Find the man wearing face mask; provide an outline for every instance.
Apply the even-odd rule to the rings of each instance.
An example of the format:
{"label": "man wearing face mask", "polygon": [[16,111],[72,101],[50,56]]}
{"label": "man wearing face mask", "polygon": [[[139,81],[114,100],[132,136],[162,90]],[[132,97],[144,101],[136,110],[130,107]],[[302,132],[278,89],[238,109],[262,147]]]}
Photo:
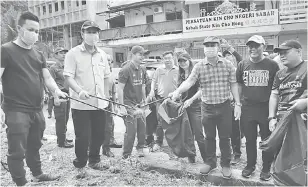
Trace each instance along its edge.
{"label": "man wearing face mask", "polygon": [[[246,140],[247,165],[242,172],[243,177],[249,178],[255,170],[255,167],[257,159],[257,148],[256,144],[258,132],[257,131],[257,127],[259,124],[261,139],[263,140],[267,138],[271,133],[269,129],[268,115],[269,113],[269,99],[275,75],[279,68],[277,63],[269,58],[265,58],[263,54],[266,47],[264,38],[258,35],[254,35],[248,39],[246,45],[248,46],[249,58],[239,62],[236,74],[239,85],[239,89],[243,102],[243,113],[241,119],[241,123]],[[266,152],[262,152],[263,167],[259,179],[267,181],[271,179],[270,170],[271,164],[273,160],[273,155]]]}
{"label": "man wearing face mask", "polygon": [[[147,102],[149,102],[153,99],[158,99],[158,100],[163,98],[168,97],[169,93],[173,92],[177,87],[178,72],[178,68],[174,64],[174,55],[172,51],[168,51],[163,53],[162,58],[163,56],[163,61],[165,65],[164,67],[160,67],[156,69],[155,73],[154,73],[151,85],[151,90],[147,99]],[[153,147],[153,151],[157,151],[160,150],[163,143],[164,133],[162,126],[162,118],[157,114],[158,124],[156,129],[156,133],[157,139]],[[156,105],[156,111],[158,111],[158,109],[162,102],[157,102]],[[157,89],[157,94],[155,97],[155,89]]]}
{"label": "man wearing face mask", "polygon": [[187,80],[186,79],[172,95],[172,99],[175,100],[180,97],[181,93],[185,92],[194,85],[196,81],[199,81],[201,90],[201,98],[202,102],[201,106],[202,122],[204,128],[206,149],[205,161],[205,165],[201,168],[200,172],[205,175],[208,175],[211,171],[217,167],[216,146],[216,128],[217,128],[220,140],[221,160],[222,173],[224,178],[230,179],[232,175],[230,166],[231,154],[230,138],[232,130],[232,110],[230,104],[230,91],[234,97],[235,103],[234,114],[235,120],[239,120],[241,113],[241,106],[235,74],[235,68],[230,62],[223,58],[218,57],[218,52],[220,48],[220,39],[211,36],[204,39],[204,51],[206,58],[195,65]]}
{"label": "man wearing face mask", "polygon": [[[65,59],[64,74],[70,88],[70,93],[72,98],[79,100],[99,108],[104,109],[108,106],[108,102],[91,97],[90,95],[94,95],[102,98],[106,98],[109,91],[109,83],[110,69],[107,58],[107,54],[95,46],[98,41],[100,29],[96,23],[92,21],[85,21],[81,28],[81,34],[83,39],[83,43],[71,49],[66,55]],[[87,173],[84,168],[88,161],[88,166],[96,170],[104,170],[108,168],[108,165],[102,163],[100,159],[100,151],[104,138],[105,125],[106,121],[106,116],[105,112],[79,102],[72,100],[71,103],[73,121],[75,132],[75,150],[76,158],[73,162],[74,166],[78,169],[78,177],[85,177]],[[90,147],[88,141],[88,140],[90,140]],[[88,155],[88,148],[90,149]]]}
{"label": "man wearing face mask", "polygon": [[[73,147],[72,140],[70,140],[66,139],[67,124],[69,117],[70,105],[70,101],[63,102],[59,102],[59,100],[55,98],[53,102],[54,106],[54,110],[56,122],[55,127],[56,127],[57,143],[59,147],[67,148],[71,148]],[[64,65],[64,61],[65,55],[68,51],[68,50],[61,47],[59,47],[55,49],[54,57],[56,61],[56,64],[52,65],[49,70],[52,76],[61,90],[66,93],[69,93],[67,82],[65,80],[63,75]]]}
{"label": "man wearing face mask", "polygon": [[24,167],[24,157],[33,177],[32,181],[48,181],[55,180],[60,177],[42,173],[40,155],[39,151],[42,144],[41,140],[45,129],[45,121],[42,109],[44,96],[44,83],[53,94],[54,98],[67,97],[67,94],[61,91],[51,76],[47,68],[46,61],[42,53],[36,50],[33,46],[38,39],[39,27],[40,29],[38,17],[30,12],[23,12],[18,20],[17,31],[18,29],[18,36],[16,40],[7,43],[1,46],[1,70],[0,75],[2,79],[4,101],[2,105],[1,114],[3,109],[6,118],[8,146],[7,162],[12,179],[18,186],[22,186],[27,183],[26,174]]}

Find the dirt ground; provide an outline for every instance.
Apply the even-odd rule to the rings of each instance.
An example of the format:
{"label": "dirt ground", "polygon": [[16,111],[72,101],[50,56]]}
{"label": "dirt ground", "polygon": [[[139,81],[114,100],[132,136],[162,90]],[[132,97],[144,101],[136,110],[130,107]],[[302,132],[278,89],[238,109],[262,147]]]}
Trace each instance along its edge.
{"label": "dirt ground", "polygon": [[[25,167],[27,174],[28,185],[35,186],[124,186],[128,185],[139,186],[208,186],[212,184],[195,179],[188,175],[184,175],[180,178],[178,178],[172,174],[162,174],[150,169],[146,161],[146,157],[139,159],[133,155],[131,159],[127,160],[122,160],[121,157],[122,149],[112,149],[115,155],[115,158],[108,158],[104,156],[100,156],[102,161],[107,163],[112,167],[108,170],[104,171],[97,171],[87,167],[87,170],[89,174],[86,178],[80,179],[76,178],[77,171],[72,162],[75,157],[74,148],[65,149],[63,148],[59,148],[56,143],[55,126],[54,127],[55,120],[54,118],[50,119],[47,118],[47,112],[45,108],[44,111],[46,118],[46,128],[44,136],[48,141],[43,141],[43,145],[40,151],[43,171],[46,173],[51,173],[62,176],[57,181],[34,183],[36,182],[30,182],[32,177],[29,169],[25,163]],[[1,127],[1,160],[4,164],[6,163],[7,143],[5,128]],[[1,186],[14,186],[9,173],[1,165]],[[115,130],[115,138],[119,143],[123,143],[123,134],[125,131],[125,126],[123,130],[123,125],[116,125]],[[69,139],[74,139],[74,133],[72,121],[69,119],[67,135]],[[242,169],[245,165],[245,160],[246,156],[244,147],[242,147],[242,162],[238,164],[235,168]],[[197,162],[203,163],[199,153],[197,152]],[[180,159],[179,161],[185,164],[188,164],[186,159]]]}

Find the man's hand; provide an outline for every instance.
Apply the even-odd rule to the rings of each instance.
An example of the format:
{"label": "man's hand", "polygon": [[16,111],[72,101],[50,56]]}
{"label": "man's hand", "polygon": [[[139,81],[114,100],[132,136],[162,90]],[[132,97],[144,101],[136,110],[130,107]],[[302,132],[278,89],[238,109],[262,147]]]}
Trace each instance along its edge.
{"label": "man's hand", "polygon": [[[58,103],[57,104],[62,102],[66,102],[67,101],[66,99],[68,98],[68,94],[64,92],[63,93],[60,89],[56,89],[54,95],[54,101]],[[54,105],[58,106],[61,104],[57,105],[56,104]]]}
{"label": "man's hand", "polygon": [[240,120],[241,114],[241,107],[237,105],[235,105],[234,110],[234,114],[235,120]]}
{"label": "man's hand", "polygon": [[0,123],[4,128],[5,120],[5,114],[2,109],[1,107],[0,110]]}
{"label": "man's hand", "polygon": [[174,101],[175,101],[180,98],[180,94],[176,89],[175,91],[169,94],[168,97],[169,97]]}
{"label": "man's hand", "polygon": [[87,91],[83,90],[81,90],[78,95],[80,99],[85,100],[89,99],[90,97]]}
{"label": "man's hand", "polygon": [[124,106],[120,106],[119,111],[120,114],[123,115],[127,115],[128,114],[126,108]]}
{"label": "man's hand", "polygon": [[55,98],[54,99],[54,105],[56,106],[60,106],[61,102],[59,98],[57,97]]}
{"label": "man's hand", "polygon": [[290,103],[292,106],[287,110],[291,110],[302,111],[307,108],[307,98],[303,99],[298,99],[291,102]]}
{"label": "man's hand", "polygon": [[189,99],[185,101],[183,106],[184,108],[188,108],[193,102],[193,100],[191,99]]}
{"label": "man's hand", "polygon": [[269,129],[272,133],[276,127],[277,121],[276,117],[275,119],[271,119],[269,123]]}

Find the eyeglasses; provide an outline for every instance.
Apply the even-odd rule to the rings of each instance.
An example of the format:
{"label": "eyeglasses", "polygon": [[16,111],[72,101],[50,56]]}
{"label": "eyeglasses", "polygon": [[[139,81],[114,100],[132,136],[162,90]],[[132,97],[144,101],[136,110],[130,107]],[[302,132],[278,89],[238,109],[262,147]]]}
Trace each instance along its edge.
{"label": "eyeglasses", "polygon": [[262,45],[258,43],[254,43],[252,42],[248,44],[248,46],[251,50],[253,48],[257,49]]}
{"label": "eyeglasses", "polygon": [[180,63],[184,63],[188,60],[183,59],[179,59],[178,62]]}
{"label": "eyeglasses", "polygon": [[205,43],[204,46],[207,47],[215,47],[219,45],[216,43]]}

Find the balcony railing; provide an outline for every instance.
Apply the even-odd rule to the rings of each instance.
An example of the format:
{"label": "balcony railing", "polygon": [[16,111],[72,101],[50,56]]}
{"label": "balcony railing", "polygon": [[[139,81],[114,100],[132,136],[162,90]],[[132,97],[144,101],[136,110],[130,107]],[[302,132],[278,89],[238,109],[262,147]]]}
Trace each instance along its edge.
{"label": "balcony railing", "polygon": [[131,38],[135,38],[151,36],[165,35],[167,34],[178,33],[182,32],[183,28],[182,24],[182,20],[174,20],[170,21],[160,22],[145,24],[126,27],[122,27],[104,30],[100,32],[100,39],[105,41],[108,40],[115,40]]}
{"label": "balcony railing", "polygon": [[280,11],[280,24],[284,24],[300,22],[307,22],[307,15],[308,1],[306,0],[298,1],[300,0],[284,0],[281,2]]}

